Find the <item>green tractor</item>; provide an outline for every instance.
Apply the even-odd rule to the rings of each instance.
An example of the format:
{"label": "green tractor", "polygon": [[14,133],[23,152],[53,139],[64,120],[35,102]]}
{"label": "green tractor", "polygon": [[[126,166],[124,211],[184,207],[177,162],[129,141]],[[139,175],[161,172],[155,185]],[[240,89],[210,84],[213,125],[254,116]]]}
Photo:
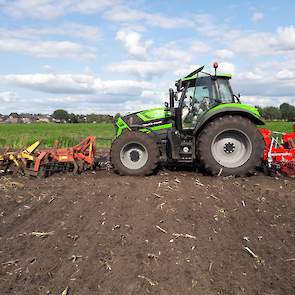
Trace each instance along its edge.
{"label": "green tractor", "polygon": [[176,90],[169,89],[169,102],[162,108],[158,108],[137,112],[115,119],[116,137],[112,144],[111,151],[111,162],[115,171],[122,175],[150,175],[156,170],[160,163],[195,163],[210,175],[230,175],[243,176],[252,172],[261,164],[264,148],[264,141],[257,127],[264,124],[257,109],[240,102],[240,97],[234,94],[229,82],[231,75],[227,74],[216,74],[218,64],[214,63],[215,75],[203,72],[204,66],[175,82]]}

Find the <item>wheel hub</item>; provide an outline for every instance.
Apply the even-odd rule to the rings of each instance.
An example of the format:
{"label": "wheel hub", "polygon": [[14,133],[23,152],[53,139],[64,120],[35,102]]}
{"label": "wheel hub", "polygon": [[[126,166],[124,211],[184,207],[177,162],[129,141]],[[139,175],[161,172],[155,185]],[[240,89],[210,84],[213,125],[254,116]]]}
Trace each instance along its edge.
{"label": "wheel hub", "polygon": [[144,145],[138,142],[132,142],[128,143],[121,149],[120,154],[120,159],[123,165],[127,168],[131,170],[135,170],[140,169],[147,163],[148,159],[148,154],[147,150]]}
{"label": "wheel hub", "polygon": [[138,151],[136,150],[132,150],[130,153],[130,158],[132,162],[136,162],[140,159],[140,155]]}
{"label": "wheel hub", "polygon": [[237,168],[241,166],[247,162],[251,155],[252,151],[252,144],[249,138],[245,133],[240,130],[236,129],[229,129],[223,131],[216,135],[212,143],[211,147],[211,151],[212,155],[216,161],[222,166],[228,168]]}
{"label": "wheel hub", "polygon": [[235,151],[235,147],[236,148],[234,143],[230,142],[229,142],[225,144],[224,147],[224,152],[228,154],[233,153]]}

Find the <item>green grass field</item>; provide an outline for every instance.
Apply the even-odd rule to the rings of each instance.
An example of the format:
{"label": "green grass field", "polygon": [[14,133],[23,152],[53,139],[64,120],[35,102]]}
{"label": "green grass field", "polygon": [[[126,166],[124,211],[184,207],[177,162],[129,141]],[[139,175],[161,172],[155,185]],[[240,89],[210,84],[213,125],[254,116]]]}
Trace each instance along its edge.
{"label": "green grass field", "polygon": [[[59,141],[61,146],[63,147],[75,145],[88,136],[92,135],[104,138],[114,138],[114,129],[112,124],[56,124],[0,124],[0,148],[22,148],[27,146],[40,139],[43,141],[43,147],[49,147],[53,146],[55,140]],[[292,132],[292,123],[286,122],[267,122],[265,127],[275,131],[288,132]],[[109,147],[111,142],[110,140],[103,140],[97,139],[97,147]]]}
{"label": "green grass field", "polygon": [[[112,139],[114,135],[114,129],[113,124],[54,124],[56,123],[48,124],[42,124],[0,124],[0,148],[22,148],[31,144],[40,139],[42,140],[42,147],[52,147],[56,139],[60,142],[60,146],[65,147],[75,145],[88,136],[93,135],[99,137]],[[106,147],[110,146],[111,140],[101,140],[97,139],[97,146],[102,147]]]}
{"label": "green grass field", "polygon": [[266,122],[266,124],[265,128],[267,128],[273,131],[280,132],[292,132],[293,130],[293,123],[291,122],[277,121],[274,121],[270,122]]}

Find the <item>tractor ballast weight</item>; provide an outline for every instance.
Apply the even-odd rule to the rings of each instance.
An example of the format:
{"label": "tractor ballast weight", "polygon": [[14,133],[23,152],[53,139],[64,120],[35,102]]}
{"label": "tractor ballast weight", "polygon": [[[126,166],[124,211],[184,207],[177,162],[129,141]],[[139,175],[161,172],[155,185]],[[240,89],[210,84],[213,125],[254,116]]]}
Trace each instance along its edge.
{"label": "tractor ballast weight", "polygon": [[210,74],[203,72],[204,66],[175,82],[176,92],[169,88],[169,103],[165,107],[152,109],[129,114],[125,116],[116,118],[115,124],[116,130],[116,138],[113,142],[111,150],[111,161],[115,170],[119,173],[125,175],[150,175],[160,162],[185,163],[196,163],[209,173],[213,175],[219,174],[228,175],[244,175],[254,170],[255,166],[260,164],[263,158],[264,142],[261,134],[256,126],[264,124],[257,109],[248,105],[241,103],[239,96],[234,95],[229,82],[231,75],[227,74]]}

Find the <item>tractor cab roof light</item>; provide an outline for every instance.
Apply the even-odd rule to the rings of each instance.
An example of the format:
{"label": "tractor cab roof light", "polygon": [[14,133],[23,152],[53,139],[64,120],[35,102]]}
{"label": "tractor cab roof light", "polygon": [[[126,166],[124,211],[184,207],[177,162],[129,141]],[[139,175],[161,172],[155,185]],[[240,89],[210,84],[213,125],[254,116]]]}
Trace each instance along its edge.
{"label": "tractor cab roof light", "polygon": [[213,65],[213,67],[215,71],[215,77],[217,74],[217,69],[219,65],[217,62],[214,62]]}

